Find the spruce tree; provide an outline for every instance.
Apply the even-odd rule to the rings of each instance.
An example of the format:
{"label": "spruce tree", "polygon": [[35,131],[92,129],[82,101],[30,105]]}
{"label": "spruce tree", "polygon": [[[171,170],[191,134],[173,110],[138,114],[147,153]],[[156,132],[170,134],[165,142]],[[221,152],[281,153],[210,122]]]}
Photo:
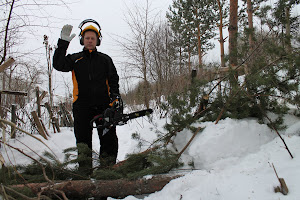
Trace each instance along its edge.
{"label": "spruce tree", "polygon": [[218,17],[217,11],[218,9],[217,5],[215,1],[209,0],[200,0],[202,1],[194,0],[174,0],[172,6],[168,9],[171,11],[167,13],[167,17],[171,25],[172,29],[182,35],[187,51],[193,53],[197,52],[199,60],[199,64],[202,65],[202,58],[205,52],[213,47],[213,44],[208,41],[217,34],[212,30],[215,30]]}

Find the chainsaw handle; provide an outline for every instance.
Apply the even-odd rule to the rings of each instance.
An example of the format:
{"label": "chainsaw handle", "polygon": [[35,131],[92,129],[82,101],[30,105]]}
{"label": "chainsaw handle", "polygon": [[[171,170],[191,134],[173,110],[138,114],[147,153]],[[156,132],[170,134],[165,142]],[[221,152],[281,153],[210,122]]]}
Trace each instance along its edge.
{"label": "chainsaw handle", "polygon": [[93,124],[95,121],[95,124],[98,119],[98,121],[103,120],[103,114],[100,114],[96,116],[90,121],[90,126],[93,128],[99,128],[99,126],[104,126],[102,125],[98,125],[94,126]]}
{"label": "chainsaw handle", "polygon": [[[96,116],[90,121],[90,126],[93,128],[110,128],[115,125],[113,124],[115,123],[106,120],[105,116],[104,118],[105,114],[100,114]],[[97,125],[96,121],[102,122],[101,123]],[[94,126],[93,122],[94,124],[94,121],[96,125]]]}

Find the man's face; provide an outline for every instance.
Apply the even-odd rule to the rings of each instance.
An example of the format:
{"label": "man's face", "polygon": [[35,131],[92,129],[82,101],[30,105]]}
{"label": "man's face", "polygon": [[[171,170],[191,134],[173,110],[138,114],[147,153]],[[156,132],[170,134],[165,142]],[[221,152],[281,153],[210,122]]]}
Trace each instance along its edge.
{"label": "man's face", "polygon": [[89,50],[94,50],[96,48],[97,40],[97,36],[95,32],[93,31],[87,31],[84,33],[84,37],[83,44],[84,42],[84,47]]}

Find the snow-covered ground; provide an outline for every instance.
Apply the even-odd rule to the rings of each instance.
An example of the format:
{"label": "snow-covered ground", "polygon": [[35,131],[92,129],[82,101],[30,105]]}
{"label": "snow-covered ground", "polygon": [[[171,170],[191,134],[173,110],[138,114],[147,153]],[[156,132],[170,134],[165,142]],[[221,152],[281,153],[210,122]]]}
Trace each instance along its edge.
{"label": "snow-covered ground", "polygon": [[[287,115],[285,118],[287,129],[280,132],[294,158],[292,159],[281,140],[274,131],[270,130],[266,125],[259,124],[255,119],[234,120],[229,118],[222,120],[217,124],[210,122],[195,124],[195,127],[201,127],[205,128],[202,132],[198,133],[193,141],[183,154],[181,159],[185,164],[180,170],[172,172],[184,174],[183,177],[173,180],[160,191],[143,197],[146,200],[191,200],[195,199],[200,200],[232,200],[236,199],[241,200],[247,199],[260,200],[300,200],[300,120],[293,116]],[[166,119],[158,119],[154,114],[152,123],[146,118],[142,118],[132,121],[126,125],[117,127],[117,131],[119,139],[119,151],[118,160],[123,160],[127,154],[144,150],[148,147],[137,148],[138,141],[131,139],[131,133],[139,133],[145,141],[152,142],[156,135],[155,131],[165,131],[162,127],[165,123]],[[63,155],[62,150],[66,148],[75,146],[75,140],[72,128],[62,128],[62,132],[58,133],[51,133],[48,140],[42,139],[56,155],[59,159],[63,160]],[[15,140],[9,139],[9,144],[22,149],[30,155],[35,156],[31,149],[40,154],[47,149],[43,144],[32,138],[27,136],[22,136]],[[16,152],[6,147],[2,147],[1,152],[7,163],[30,163],[28,159]],[[185,146],[193,134],[186,129],[179,133],[175,139],[174,147],[179,151]],[[272,165],[274,165],[279,177],[284,179],[288,187],[289,191],[288,195],[274,192],[274,187],[281,185],[276,176]],[[99,151],[99,142],[95,131],[93,140],[94,150]],[[132,196],[127,196],[125,200],[135,200],[139,198]],[[193,170],[187,163],[194,163]],[[22,141],[22,145],[18,140]]]}

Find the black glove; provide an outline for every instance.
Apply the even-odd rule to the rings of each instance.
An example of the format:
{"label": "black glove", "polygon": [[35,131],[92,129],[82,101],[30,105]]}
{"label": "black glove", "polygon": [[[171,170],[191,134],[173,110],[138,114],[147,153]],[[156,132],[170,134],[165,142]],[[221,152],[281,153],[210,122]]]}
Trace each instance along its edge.
{"label": "black glove", "polygon": [[121,98],[120,94],[119,94],[114,93],[110,95],[110,104],[108,104],[112,107],[117,108],[117,109],[122,107],[123,110],[123,102]]}
{"label": "black glove", "polygon": [[[121,95],[111,95],[111,101],[110,106],[112,106],[108,108],[104,111],[103,116],[104,122],[103,127],[107,128],[111,128],[111,127],[116,125],[116,123],[121,116],[122,118],[123,112],[123,102],[120,96]],[[107,133],[104,130],[103,135]]]}
{"label": "black glove", "polygon": [[[112,124],[115,115],[115,111],[111,108],[107,108],[104,112],[103,115],[104,123],[110,124],[111,122]],[[103,125],[106,126],[106,124]]]}

